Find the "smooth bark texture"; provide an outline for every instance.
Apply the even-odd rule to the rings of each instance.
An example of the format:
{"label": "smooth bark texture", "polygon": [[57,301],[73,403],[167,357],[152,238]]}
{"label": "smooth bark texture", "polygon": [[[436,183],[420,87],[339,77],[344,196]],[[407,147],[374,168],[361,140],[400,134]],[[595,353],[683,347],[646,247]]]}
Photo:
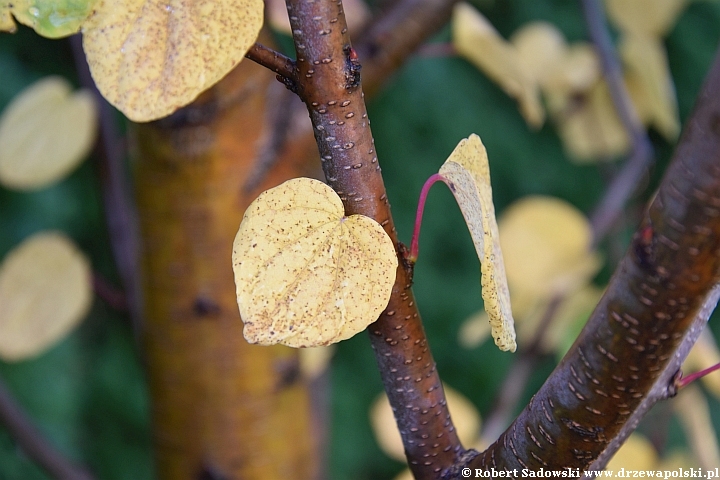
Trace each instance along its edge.
{"label": "smooth bark texture", "polygon": [[678,361],[678,348],[684,347],[685,339],[696,334],[699,322],[705,322],[717,299],[716,285],[720,266],[720,56],[716,60],[696,103],[695,111],[687,123],[672,163],[630,246],[611,281],[605,294],[575,344],[522,413],[489,449],[468,463],[470,468],[541,469],[586,468],[608,447],[616,436],[623,434],[637,423],[635,412],[641,408],[670,363]]}
{"label": "smooth bark texture", "polygon": [[308,108],[327,181],[337,192],[344,204],[346,215],[362,214],[374,219],[383,227],[397,247],[400,260],[396,280],[388,306],[377,321],[368,327],[384,385],[396,418],[411,469],[417,479],[436,478],[444,468],[459,462],[463,451],[451,421],[439,376],[426,339],[411,289],[412,269],[404,260],[404,247],[399,243],[392,220],[360,83],[360,68],[358,55],[351,46],[341,1],[328,0],[309,2],[302,0],[288,0],[287,4],[297,55],[297,82],[295,89]]}
{"label": "smooth bark texture", "polygon": [[[271,72],[247,61],[191,105],[162,121],[135,126],[137,195],[142,231],[146,302],[144,339],[151,394],[158,476],[162,479],[257,478],[268,479],[317,478],[319,454],[312,438],[310,392],[298,375],[297,349],[251,346],[244,340],[236,300],[231,264],[232,243],[245,209],[259,191],[244,192],[243,187],[268,125],[263,123],[267,87],[276,80]],[[286,158],[269,171],[259,188],[266,189],[292,177],[313,175],[306,161],[315,145],[301,142],[285,152]]]}

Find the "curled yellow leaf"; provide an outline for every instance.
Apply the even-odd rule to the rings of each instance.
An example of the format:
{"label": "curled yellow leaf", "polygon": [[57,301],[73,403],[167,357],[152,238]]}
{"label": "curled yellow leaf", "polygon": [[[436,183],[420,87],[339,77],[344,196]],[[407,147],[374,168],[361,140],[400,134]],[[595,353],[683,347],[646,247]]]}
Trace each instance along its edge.
{"label": "curled yellow leaf", "polygon": [[91,93],[83,90],[72,94],[70,85],[63,77],[51,76],[38,81],[20,93],[3,112],[0,118],[0,183],[6,187],[25,190],[42,188],[67,176],[88,154],[93,144],[97,128],[97,118],[95,101]]}
{"label": "curled yellow leaf", "polygon": [[473,134],[468,138],[461,140],[439,171],[450,188],[461,210],[469,229],[476,251],[481,262],[481,273],[482,295],[492,329],[492,335],[497,346],[504,351],[515,351],[516,347],[514,326],[506,277],[492,197],[488,157],[484,146],[477,135]]}
{"label": "curled yellow leaf", "polygon": [[389,300],[396,273],[397,259],[393,243],[378,223],[362,215],[345,216],[341,200],[333,190],[322,182],[307,178],[297,178],[264,192],[248,207],[234,242],[232,257],[240,315],[245,324],[244,335],[249,342],[267,345],[280,343],[292,347],[304,347],[326,345],[351,337],[375,321]]}
{"label": "curled yellow leaf", "polygon": [[38,355],[69,333],[86,315],[92,301],[91,274],[88,260],[66,236],[57,232],[41,232],[27,239],[9,253],[0,265],[0,357],[9,361],[17,361]]}
{"label": "curled yellow leaf", "polygon": [[240,62],[257,37],[263,20],[263,0],[178,1],[169,3],[157,0],[99,0],[93,13],[83,25],[83,46],[93,78],[104,97],[132,120],[142,122],[161,118],[190,103],[203,91],[217,82]]}
{"label": "curled yellow leaf", "polygon": [[452,26],[453,44],[458,53],[463,56],[495,82],[510,96],[518,101],[521,113],[528,124],[534,127],[540,127],[544,121],[544,111],[540,102],[538,85],[534,77],[529,74],[521,63],[520,57],[514,47],[500,36],[489,21],[478,10],[466,3],[458,3],[454,8],[452,18]]}
{"label": "curled yellow leaf", "polygon": [[[376,440],[381,449],[390,457],[402,462],[406,461],[402,439],[398,430],[391,407],[386,394],[382,392],[373,403],[370,410],[370,420]],[[473,443],[477,438],[480,428],[481,420],[480,415],[473,403],[462,394],[447,385],[443,384],[447,404],[451,417],[456,428],[459,439],[465,445]]]}

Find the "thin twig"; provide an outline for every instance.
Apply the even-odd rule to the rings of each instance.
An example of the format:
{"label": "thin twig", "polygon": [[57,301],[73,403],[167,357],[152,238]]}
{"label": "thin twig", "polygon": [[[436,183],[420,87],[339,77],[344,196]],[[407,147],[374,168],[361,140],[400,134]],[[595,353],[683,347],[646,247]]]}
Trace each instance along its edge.
{"label": "thin twig", "polygon": [[584,14],[589,33],[598,54],[614,106],[631,142],[632,150],[631,156],[607,189],[605,194],[591,216],[595,245],[605,236],[631,196],[653,160],[653,151],[650,141],[633,105],[623,79],[622,68],[608,31],[604,12],[599,0],[582,0]]}
{"label": "thin twig", "polygon": [[0,379],[0,424],[4,425],[10,433],[12,437],[28,456],[32,460],[44,469],[54,478],[64,480],[90,480],[94,478],[87,470],[72,463],[43,437],[27,415],[14,399],[4,383]]}
{"label": "thin twig", "polygon": [[267,68],[288,80],[294,83],[297,75],[295,62],[288,57],[274,50],[259,43],[255,43],[248,51],[245,56],[249,59]]}
{"label": "thin twig", "polygon": [[73,35],[70,40],[77,71],[82,86],[93,91],[99,107],[100,137],[97,150],[99,177],[102,189],[103,203],[110,241],[116,266],[120,277],[136,338],[140,333],[142,326],[142,295],[138,257],[139,245],[139,233],[137,223],[137,217],[124,164],[126,149],[119,134],[114,111],[97,89],[90,73],[82,47],[80,35]]}

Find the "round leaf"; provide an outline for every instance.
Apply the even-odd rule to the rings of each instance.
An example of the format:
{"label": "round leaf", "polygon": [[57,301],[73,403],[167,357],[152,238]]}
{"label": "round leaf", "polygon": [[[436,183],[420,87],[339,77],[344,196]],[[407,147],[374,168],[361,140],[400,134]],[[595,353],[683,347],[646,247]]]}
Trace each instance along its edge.
{"label": "round leaf", "polygon": [[547,299],[554,295],[565,293],[584,286],[597,271],[600,266],[600,258],[590,250],[592,235],[591,226],[583,214],[565,201],[553,197],[529,196],[516,202],[507,208],[500,219],[498,227],[501,234],[500,243],[505,256],[505,268],[510,289],[526,292],[537,298]]}
{"label": "round leaf", "polygon": [[96,106],[92,93],[85,91],[71,93],[71,85],[62,77],[51,76],[38,81],[19,94],[4,111],[0,119],[0,183],[8,188],[29,190],[41,188],[60,180],[71,172],[88,154],[94,142],[97,126]]}
{"label": "round leaf", "polygon": [[263,13],[263,0],[180,1],[171,3],[155,0],[100,0],[93,13],[83,25],[83,45],[92,74],[103,96],[132,120],[142,122],[161,118],[190,103],[203,91],[216,83],[241,61],[249,48],[253,45],[262,25]]}
{"label": "round leaf", "polygon": [[42,232],[27,239],[8,254],[0,266],[0,357],[11,362],[38,355],[72,330],[85,316],[90,306],[92,297],[91,276],[89,262],[67,237],[57,232]]}
{"label": "round leaf", "polygon": [[234,242],[233,263],[240,314],[245,324],[244,335],[249,342],[267,345],[280,343],[293,347],[304,347],[326,345],[351,337],[375,321],[389,300],[397,269],[397,258],[393,243],[378,223],[362,214],[345,217],[342,202],[334,191],[322,182],[307,178],[297,178],[262,193],[247,209]]}

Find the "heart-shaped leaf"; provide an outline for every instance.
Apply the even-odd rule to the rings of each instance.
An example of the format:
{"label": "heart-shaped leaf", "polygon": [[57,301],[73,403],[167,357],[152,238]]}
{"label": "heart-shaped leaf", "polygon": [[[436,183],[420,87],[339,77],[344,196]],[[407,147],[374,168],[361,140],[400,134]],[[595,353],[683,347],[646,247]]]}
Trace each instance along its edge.
{"label": "heart-shaped leaf", "polygon": [[389,300],[397,269],[397,257],[393,243],[379,224],[370,218],[360,215],[345,217],[342,202],[336,193],[322,182],[307,178],[297,178],[264,192],[248,207],[234,242],[233,263],[240,314],[245,324],[244,335],[249,342],[267,345],[280,343],[292,347],[304,347],[326,345],[351,337],[375,321]]}
{"label": "heart-shaped leaf", "polygon": [[104,97],[132,120],[142,122],[161,118],[190,103],[203,91],[216,83],[238,64],[255,41],[263,22],[263,0],[228,0],[206,1],[182,0],[175,2],[152,0],[100,0],[83,26],[83,46],[92,75]]}

